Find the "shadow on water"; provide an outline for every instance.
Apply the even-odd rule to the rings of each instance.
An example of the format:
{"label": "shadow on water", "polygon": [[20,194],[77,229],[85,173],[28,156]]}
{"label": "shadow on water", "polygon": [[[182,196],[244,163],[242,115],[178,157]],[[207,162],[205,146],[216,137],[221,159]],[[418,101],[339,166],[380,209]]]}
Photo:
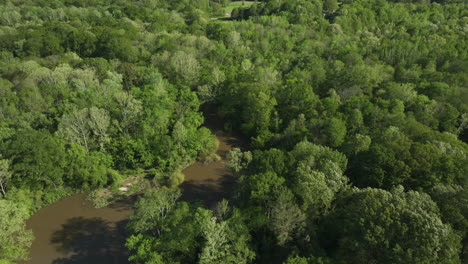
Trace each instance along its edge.
{"label": "shadow on water", "polygon": [[61,229],[53,233],[50,242],[56,246],[56,250],[68,256],[56,259],[51,263],[56,264],[110,264],[127,263],[128,254],[124,246],[125,240],[125,227],[127,220],[120,221],[114,224],[97,217],[91,218],[77,217],[73,217],[63,224]]}
{"label": "shadow on water", "polygon": [[117,202],[112,203],[109,205],[107,207],[115,210],[119,212],[126,212],[130,210],[130,208],[132,208],[135,203],[140,195],[141,194],[133,194],[133,195],[117,201]]}
{"label": "shadow on water", "polygon": [[227,199],[231,197],[233,189],[235,182],[235,178],[231,174],[227,173],[225,169],[221,168],[215,169],[220,177],[215,179],[211,178],[198,180],[186,181],[181,184],[182,193],[181,200],[185,201],[194,202],[199,202],[208,208],[213,209],[217,202],[221,201],[223,198]]}
{"label": "shadow on water", "polygon": [[214,209],[215,204],[225,198],[230,198],[235,188],[236,178],[226,167],[226,157],[231,148],[238,147],[245,150],[247,141],[238,135],[229,134],[223,130],[224,124],[223,120],[217,116],[215,109],[209,106],[203,106],[202,112],[204,113],[205,121],[204,126],[208,128],[215,134],[219,141],[219,147],[216,153],[220,156],[221,160],[206,164],[200,162],[196,162],[182,171],[185,176],[185,180],[180,186],[182,193],[181,201],[199,202],[208,208]]}
{"label": "shadow on water", "polygon": [[207,203],[218,200],[217,199],[222,193],[212,184],[213,180],[204,180],[206,181],[193,183],[194,182],[184,182],[181,186],[183,189],[181,200],[186,201],[203,201]]}

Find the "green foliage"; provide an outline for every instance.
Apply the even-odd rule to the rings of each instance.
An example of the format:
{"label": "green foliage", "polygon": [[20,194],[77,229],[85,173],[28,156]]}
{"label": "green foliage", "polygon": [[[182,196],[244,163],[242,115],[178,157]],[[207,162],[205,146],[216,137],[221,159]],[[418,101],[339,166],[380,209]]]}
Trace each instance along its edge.
{"label": "green foliage", "polygon": [[320,146],[307,142],[302,142],[297,144],[291,153],[295,159],[297,166],[294,172],[294,190],[301,199],[303,209],[309,212],[311,215],[316,217],[326,212],[330,207],[335,198],[336,193],[342,190],[346,187],[348,180],[343,174],[347,161],[345,157],[340,153],[325,147]]}
{"label": "green foliage", "polygon": [[[466,186],[468,171],[468,116],[466,8],[462,0],[397,0],[393,1],[279,0],[250,1],[204,0],[154,0],[124,1],[96,0],[16,1],[0,2],[0,195],[32,211],[71,193],[115,185],[126,172],[147,172],[158,186],[176,187],[185,180],[181,170],[197,160],[218,160],[216,137],[203,125],[205,117],[218,116],[225,128],[245,141],[245,149],[233,148],[227,155],[227,166],[237,178],[231,186],[235,195],[213,217],[210,212],[184,202],[171,204],[162,218],[157,212],[172,190],[152,191],[138,203],[127,244],[132,253],[132,261],[140,263],[333,263],[458,263],[459,235],[466,243]],[[401,184],[407,192],[390,191]],[[232,18],[216,19],[227,12],[231,12]],[[18,260],[0,256],[0,262]],[[431,202],[424,192],[430,194],[435,203]],[[363,189],[349,190],[350,185]]]}
{"label": "green foliage", "polygon": [[434,187],[430,194],[433,200],[436,202],[440,209],[441,215],[441,219],[446,223],[450,223],[453,228],[461,233],[462,237],[466,238],[468,227],[468,221],[467,217],[468,213],[468,195],[462,186],[451,186],[439,185]]}
{"label": "green foliage", "polygon": [[279,246],[284,246],[288,242],[300,236],[305,226],[305,221],[306,217],[304,213],[300,210],[299,206],[294,202],[294,198],[292,193],[285,190],[279,194],[277,199],[272,207],[271,212],[271,228],[273,232],[276,235]]}
{"label": "green foliage", "polygon": [[239,172],[244,169],[246,169],[249,164],[252,160],[252,153],[248,151],[244,152],[243,152],[238,148],[234,148],[228,153],[226,158],[228,162],[227,166],[235,172]]}
{"label": "green foliage", "polygon": [[11,168],[13,175],[11,180],[13,185],[17,187],[42,188],[62,185],[66,164],[66,156],[65,147],[62,141],[55,138],[46,131],[23,130],[17,132],[14,136],[3,145],[5,156],[12,161]]}
{"label": "green foliage", "polygon": [[344,122],[339,119],[333,118],[328,121],[328,123],[325,127],[325,131],[324,132],[327,138],[327,145],[329,145],[333,147],[339,147],[344,141],[346,134],[346,126]]}
{"label": "green foliage", "polygon": [[6,196],[6,191],[7,185],[11,178],[12,174],[10,171],[10,161],[8,160],[0,160],[0,190],[4,199]]}
{"label": "green foliage", "polygon": [[285,264],[307,264],[309,263],[308,259],[303,257],[296,256],[294,257],[289,257],[286,262],[283,263]]}
{"label": "green foliage", "polygon": [[252,159],[253,166],[252,166],[255,172],[260,172],[269,171],[274,172],[279,175],[284,174],[286,167],[286,155],[280,150],[275,148],[264,151],[255,150],[253,153],[253,161]]}
{"label": "green foliage", "polygon": [[338,8],[338,4],[337,0],[325,0],[323,6],[323,10],[328,13],[334,13]]}
{"label": "green foliage", "polygon": [[0,199],[0,204],[0,222],[0,259],[6,263],[10,262],[13,263],[22,260],[26,260],[28,257],[28,248],[31,244],[33,237],[31,230],[26,230],[25,221],[29,215],[28,208],[25,207],[12,201]]}
{"label": "green foliage", "polygon": [[450,226],[441,221],[438,208],[428,195],[412,191],[404,192],[400,186],[390,192],[374,189],[354,190],[340,198],[334,213],[328,217],[329,227],[326,237],[332,237],[337,247],[336,256],[350,263],[374,262],[383,263],[461,263],[458,258],[460,238],[455,234]]}
{"label": "green foliage", "polygon": [[216,222],[216,217],[212,217],[203,219],[201,226],[202,234],[206,241],[200,255],[198,263],[203,264],[226,263],[244,263],[242,264],[250,263],[254,256],[254,253],[250,250],[246,244],[247,237],[237,235],[238,230],[233,230],[229,225],[229,221]]}
{"label": "green foliage", "polygon": [[245,186],[248,193],[249,200],[252,201],[264,202],[272,200],[277,195],[285,181],[285,179],[279,176],[273,172],[266,172],[264,173],[245,176],[243,180],[243,185]]}
{"label": "green foliage", "polygon": [[[161,235],[157,236],[140,233],[137,233],[129,237],[126,244],[128,248],[134,252],[130,258],[130,260],[138,262],[159,263],[176,263],[181,261],[188,262],[192,262],[196,256],[196,251],[200,244],[196,240],[199,230],[195,224],[193,217],[194,212],[189,207],[186,203],[180,203],[173,206],[171,210],[166,212],[166,220],[161,227]],[[155,209],[145,208],[153,211]],[[132,226],[132,221],[129,225]],[[153,224],[147,223],[151,226]]]}
{"label": "green foliage", "polygon": [[172,188],[176,187],[181,184],[184,180],[185,179],[185,175],[180,171],[174,171],[169,177],[168,182],[168,186]]}
{"label": "green foliage", "polygon": [[78,111],[76,111],[69,115],[64,115],[59,125],[57,133],[61,137],[77,144],[84,146],[87,152],[94,146],[103,148],[107,140],[107,129],[110,123],[110,119],[105,110],[96,108],[95,107],[90,109],[86,108]]}
{"label": "green foliage", "polygon": [[204,127],[202,127],[197,131],[197,135],[198,141],[200,145],[200,151],[199,149],[198,159],[201,160],[207,161],[214,160],[218,159],[216,152],[217,152],[219,145],[219,140],[212,134],[211,134],[210,130]]}
{"label": "green foliage", "polygon": [[176,199],[180,196],[179,192],[167,189],[158,189],[145,194],[137,203],[135,212],[132,216],[128,227],[134,234],[127,239],[127,247],[135,253],[129,258],[131,260],[148,263],[177,263],[181,261],[195,263],[251,263],[254,257],[254,252],[250,249],[248,244],[250,237],[243,221],[235,212],[225,216],[224,220],[213,217],[211,211],[201,208],[193,209],[184,202],[175,203]]}
{"label": "green foliage", "polygon": [[181,196],[180,192],[169,189],[163,188],[161,189],[156,189],[145,193],[144,197],[139,200],[136,205],[134,214],[130,217],[131,221],[129,225],[129,229],[138,233],[150,233],[154,235],[160,235],[164,231],[165,221],[176,201]]}
{"label": "green foliage", "polygon": [[115,175],[111,169],[109,169],[112,165],[112,160],[110,156],[104,153],[98,152],[92,152],[87,154],[84,148],[75,144],[71,144],[67,151],[67,157],[69,161],[66,171],[65,179],[68,185],[77,188],[81,187],[81,188],[85,189],[89,188],[102,187],[111,183],[111,182],[115,182]]}

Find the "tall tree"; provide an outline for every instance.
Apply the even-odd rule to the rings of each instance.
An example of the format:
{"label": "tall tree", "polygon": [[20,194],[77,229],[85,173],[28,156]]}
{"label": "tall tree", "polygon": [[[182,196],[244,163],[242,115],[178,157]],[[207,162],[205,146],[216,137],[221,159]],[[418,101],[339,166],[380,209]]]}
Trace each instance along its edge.
{"label": "tall tree", "polygon": [[1,159],[0,162],[0,190],[5,198],[6,196],[6,187],[11,178],[12,174],[9,169],[10,167],[10,161],[5,159]]}
{"label": "tall tree", "polygon": [[304,230],[306,217],[297,204],[294,200],[294,196],[289,190],[285,189],[279,195],[272,207],[271,216],[271,230],[276,234],[277,241],[280,246],[284,246],[290,241],[301,236],[301,234]]}
{"label": "tall tree", "polygon": [[[226,221],[218,221],[216,217],[212,217],[210,212],[198,216],[201,231],[205,241],[199,257],[199,264],[213,264],[217,263],[244,264],[248,264],[253,260],[254,254],[249,247],[248,243],[248,238],[246,234],[242,234],[243,228],[239,227],[234,216],[233,219]],[[234,229],[231,224],[240,229],[238,230]]]}
{"label": "tall tree", "polygon": [[52,186],[56,188],[63,184],[64,169],[66,165],[66,155],[64,143],[63,141],[54,137],[46,131],[24,130],[20,130],[10,139],[4,144],[4,153],[5,157],[11,160],[11,164],[10,168],[13,174],[11,180],[11,185],[16,187],[27,188],[36,188],[40,189]]}
{"label": "tall tree", "polygon": [[174,207],[177,200],[181,195],[179,191],[163,188],[146,192],[145,194],[136,204],[134,213],[131,215],[130,220],[129,228],[134,232],[142,233],[147,232],[151,233],[151,234],[160,236],[162,234],[165,221],[171,209]]}
{"label": "tall tree", "polygon": [[350,263],[448,263],[460,263],[458,256],[460,248],[460,237],[455,234],[450,225],[443,223],[439,216],[439,211],[436,205],[427,194],[410,191],[405,193],[402,187],[398,187],[390,192],[378,189],[355,189],[339,199],[335,211],[328,217],[328,228],[323,232],[327,240],[332,238],[335,243],[336,251],[333,255]]}
{"label": "tall tree", "polygon": [[107,134],[107,130],[110,124],[110,118],[106,111],[95,107],[86,108],[72,112],[63,116],[59,124],[57,134],[65,139],[69,140],[85,147],[88,152],[95,146],[100,146],[102,149],[109,139]]}

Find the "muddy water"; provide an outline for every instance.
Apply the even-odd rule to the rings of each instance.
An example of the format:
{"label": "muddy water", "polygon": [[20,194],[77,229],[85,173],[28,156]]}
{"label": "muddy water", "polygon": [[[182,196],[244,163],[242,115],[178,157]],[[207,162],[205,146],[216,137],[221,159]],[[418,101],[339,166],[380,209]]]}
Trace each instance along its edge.
{"label": "muddy water", "polygon": [[217,137],[219,141],[219,146],[217,154],[221,157],[220,161],[213,162],[206,164],[201,162],[197,162],[186,168],[183,172],[185,176],[185,180],[180,186],[182,193],[182,200],[195,201],[200,201],[206,206],[211,208],[219,201],[224,198],[228,198],[231,194],[235,180],[231,173],[225,167],[226,159],[225,161],[226,155],[231,148],[242,145],[240,140],[237,138],[229,135],[224,132],[215,125],[211,125],[211,130]]}
{"label": "muddy water", "polygon": [[28,228],[32,229],[35,237],[30,252],[30,260],[26,263],[37,264],[72,264],[85,263],[94,264],[127,263],[128,255],[124,247],[125,235],[125,226],[130,212],[133,199],[119,202],[105,208],[93,208],[90,202],[86,201],[83,194],[79,194],[67,198],[41,209],[28,220],[27,224]]}
{"label": "muddy water", "polygon": [[[108,207],[96,209],[81,194],[72,196],[41,209],[28,220],[27,225],[33,231],[35,238],[30,251],[30,260],[25,264],[115,264],[128,263],[128,253],[124,248],[125,236],[125,227],[135,198],[131,198],[125,201],[121,201]],[[220,143],[218,153],[223,159],[209,164],[205,164],[198,162],[188,167],[183,171],[186,177],[184,183],[180,186],[183,193],[182,200],[191,201],[201,201],[206,207],[212,207],[223,198],[228,198],[232,190],[234,179],[225,168],[225,155],[234,146],[240,145],[238,139],[230,136],[212,126],[212,132],[216,134]]]}

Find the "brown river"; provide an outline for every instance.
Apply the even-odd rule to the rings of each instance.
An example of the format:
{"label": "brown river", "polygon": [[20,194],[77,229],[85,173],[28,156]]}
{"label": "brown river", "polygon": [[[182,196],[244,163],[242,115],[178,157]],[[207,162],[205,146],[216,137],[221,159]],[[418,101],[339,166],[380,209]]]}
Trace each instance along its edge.
{"label": "brown river", "polygon": [[[28,220],[27,225],[33,231],[35,238],[30,251],[30,260],[25,264],[116,264],[127,263],[128,253],[125,248],[125,226],[135,201],[135,197],[115,203],[105,208],[93,208],[90,202],[86,201],[83,193],[69,197],[41,209]],[[230,196],[234,180],[231,174],[225,168],[225,155],[232,147],[241,145],[236,137],[229,136],[219,129],[213,128],[212,132],[216,134],[220,143],[218,153],[222,158],[222,160],[206,164],[197,162],[183,170],[186,177],[184,182],[180,187],[183,194],[181,199],[188,201],[201,201],[208,207],[212,207],[217,201]]]}

